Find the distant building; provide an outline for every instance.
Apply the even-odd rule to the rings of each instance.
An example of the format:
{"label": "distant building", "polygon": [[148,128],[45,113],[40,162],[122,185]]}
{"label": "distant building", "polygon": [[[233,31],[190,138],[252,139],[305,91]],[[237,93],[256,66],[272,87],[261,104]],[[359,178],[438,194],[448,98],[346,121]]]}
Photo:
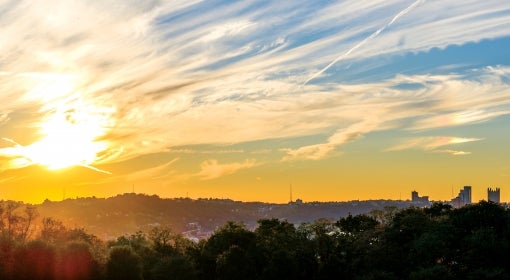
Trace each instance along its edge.
{"label": "distant building", "polygon": [[487,193],[488,191],[488,201],[497,202],[495,203],[500,203],[500,188],[494,188],[496,189],[488,188]]}
{"label": "distant building", "polygon": [[457,207],[457,208],[465,206],[465,205],[470,204],[472,203],[471,196],[471,186],[464,186],[464,188],[460,190],[460,191],[457,197],[453,199],[452,199],[451,203],[453,207]]}
{"label": "distant building", "polygon": [[297,201],[292,201],[288,203],[291,205],[301,205],[303,204],[303,200],[298,198],[298,199],[295,200]]}
{"label": "distant building", "polygon": [[412,191],[411,194],[412,198],[412,202],[416,202],[418,200],[419,196],[417,191]]}
{"label": "distant building", "polygon": [[412,198],[412,202],[415,203],[425,204],[429,204],[429,198],[428,196],[424,196],[420,197],[417,191],[412,191],[411,194]]}

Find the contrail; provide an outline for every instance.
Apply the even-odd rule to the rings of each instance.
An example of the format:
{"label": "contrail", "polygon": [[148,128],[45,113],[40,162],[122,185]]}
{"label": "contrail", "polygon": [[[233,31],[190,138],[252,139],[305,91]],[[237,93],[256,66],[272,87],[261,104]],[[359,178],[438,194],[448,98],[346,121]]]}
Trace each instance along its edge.
{"label": "contrail", "polygon": [[102,170],[93,166],[84,164],[80,164],[78,165],[95,171],[98,172],[110,175],[112,175],[112,173],[108,171],[104,170]]}
{"label": "contrail", "polygon": [[392,25],[396,20],[410,11],[425,0],[417,0],[405,9],[401,11],[396,15],[392,19],[392,20],[382,27],[377,30],[369,36],[354,46],[346,52],[339,56],[325,67],[321,70],[316,73],[306,80],[302,85],[305,85],[312,80],[326,71],[336,63],[350,55],[351,53],[362,46],[368,41],[376,37],[377,36],[388,27]]}
{"label": "contrail", "polygon": [[0,138],[3,140],[10,143],[15,145],[17,147],[23,147],[23,146],[11,139],[7,138]]}

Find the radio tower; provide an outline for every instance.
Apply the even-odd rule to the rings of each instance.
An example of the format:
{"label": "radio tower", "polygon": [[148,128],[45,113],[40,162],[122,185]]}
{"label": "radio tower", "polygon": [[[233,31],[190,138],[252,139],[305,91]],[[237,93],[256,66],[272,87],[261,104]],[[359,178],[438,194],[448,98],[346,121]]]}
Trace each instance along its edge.
{"label": "radio tower", "polygon": [[293,201],[292,194],[292,184],[290,184],[290,203],[294,202]]}

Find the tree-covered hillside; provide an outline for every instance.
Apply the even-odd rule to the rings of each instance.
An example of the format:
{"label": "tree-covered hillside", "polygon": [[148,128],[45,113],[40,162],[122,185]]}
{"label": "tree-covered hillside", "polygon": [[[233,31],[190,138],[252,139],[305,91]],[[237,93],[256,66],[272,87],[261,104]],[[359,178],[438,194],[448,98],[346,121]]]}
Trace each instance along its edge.
{"label": "tree-covered hillside", "polygon": [[[427,208],[410,207],[402,209],[389,208],[369,214],[349,215],[337,220],[319,219],[312,223],[302,223],[298,227],[285,220],[275,219],[261,219],[254,230],[249,229],[241,222],[228,222],[216,230],[208,239],[193,241],[167,227],[154,227],[150,231],[120,236],[113,240],[106,242],[83,230],[65,227],[61,222],[50,218],[43,219],[39,232],[30,237],[24,234],[29,215],[35,210],[4,203],[0,209],[0,279],[205,279],[429,279],[510,279],[510,210],[498,204],[484,201],[457,209],[445,204],[437,203]],[[17,215],[12,215],[13,210],[19,211]],[[20,217],[17,222],[12,217]]]}
{"label": "tree-covered hillside", "polygon": [[63,201],[47,201],[37,206],[41,217],[49,217],[62,221],[65,225],[73,227],[83,227],[88,231],[106,240],[124,234],[130,234],[140,231],[147,231],[156,226],[166,226],[179,233],[186,232],[195,237],[201,238],[209,236],[213,231],[228,221],[241,221],[250,229],[256,228],[258,219],[278,218],[286,220],[297,225],[304,222],[312,222],[317,219],[323,218],[336,220],[349,214],[355,215],[372,211],[380,211],[387,207],[404,208],[414,204],[408,201],[394,201],[386,200],[339,202],[320,202],[279,204],[256,202],[244,202],[225,199],[197,199],[181,198],[167,199],[141,194],[128,193],[109,198],[85,198],[67,199]]}

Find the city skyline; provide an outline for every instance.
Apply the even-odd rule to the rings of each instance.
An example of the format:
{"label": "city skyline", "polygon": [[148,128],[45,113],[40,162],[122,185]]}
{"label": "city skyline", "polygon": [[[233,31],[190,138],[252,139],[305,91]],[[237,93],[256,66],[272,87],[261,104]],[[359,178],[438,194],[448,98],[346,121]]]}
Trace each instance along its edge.
{"label": "city skyline", "polygon": [[292,184],[294,197],[309,201],[337,201],[402,198],[415,190],[435,200],[447,201],[453,198],[462,186],[473,186],[472,201],[487,200],[487,187],[501,188],[501,202],[509,201],[510,163],[510,55],[510,2],[500,0],[478,1],[298,1],[288,2],[266,1],[99,1],[0,1],[0,98],[0,198],[37,203],[45,199],[59,200],[63,197],[109,196],[132,191],[168,197],[215,197],[246,201],[288,202],[288,186]]}

